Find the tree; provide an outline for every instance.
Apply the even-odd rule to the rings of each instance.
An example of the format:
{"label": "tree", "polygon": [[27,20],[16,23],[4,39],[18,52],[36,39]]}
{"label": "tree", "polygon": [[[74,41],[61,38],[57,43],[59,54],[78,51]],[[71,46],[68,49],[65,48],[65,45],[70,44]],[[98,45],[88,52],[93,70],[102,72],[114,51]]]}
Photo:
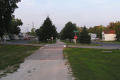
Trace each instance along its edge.
{"label": "tree", "polygon": [[71,39],[73,39],[75,35],[74,31],[77,30],[76,24],[71,23],[73,22],[68,22],[63,29],[62,29],[60,33],[61,37],[62,40],[69,39],[71,42]]}
{"label": "tree", "polygon": [[19,34],[21,30],[19,26],[22,26],[23,24],[21,20],[20,19],[16,19],[13,17],[8,28],[9,30],[7,34],[8,36],[9,34],[9,38],[12,39],[14,34],[18,35]]}
{"label": "tree", "polygon": [[10,23],[10,25],[9,29],[8,34],[14,34],[18,35],[20,33],[21,29],[18,27],[20,26],[24,25],[23,24],[21,20],[20,19],[16,19],[13,17]]}
{"label": "tree", "polygon": [[51,29],[52,36],[55,40],[58,36],[58,33],[54,24]]}
{"label": "tree", "polygon": [[4,34],[9,32],[10,23],[12,19],[13,14],[16,8],[18,8],[17,3],[21,1],[22,0],[0,0],[0,37],[2,38]]}
{"label": "tree", "polygon": [[83,27],[77,27],[78,32],[80,33],[82,31]]}
{"label": "tree", "polygon": [[117,25],[116,25],[115,30],[116,34],[116,37],[117,41],[120,41],[120,24],[119,24]]}
{"label": "tree", "polygon": [[37,29],[33,28],[32,27],[31,32],[27,32],[27,34],[34,36],[36,36],[36,30]]}
{"label": "tree", "polygon": [[79,38],[79,42],[85,44],[90,44],[91,42],[91,38],[88,32],[86,27],[84,27],[80,34]]}
{"label": "tree", "polygon": [[49,17],[47,17],[43,24],[40,28],[36,30],[36,33],[39,39],[39,41],[47,41],[47,39],[51,39],[52,36],[55,40],[57,36],[57,33],[56,28],[52,23],[52,22]]}

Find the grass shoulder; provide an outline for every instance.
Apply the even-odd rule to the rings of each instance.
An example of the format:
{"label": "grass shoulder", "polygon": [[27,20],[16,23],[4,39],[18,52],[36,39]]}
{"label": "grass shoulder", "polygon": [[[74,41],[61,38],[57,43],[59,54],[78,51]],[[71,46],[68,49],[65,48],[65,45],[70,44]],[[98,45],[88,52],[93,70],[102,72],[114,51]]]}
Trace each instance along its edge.
{"label": "grass shoulder", "polygon": [[73,74],[76,79],[77,80],[118,80],[120,79],[119,75],[120,77],[120,63],[119,65],[120,59],[120,50],[116,50],[100,49],[89,49],[73,48],[75,49],[71,48],[66,48],[65,50],[64,48],[64,53],[67,57],[67,59],[68,59],[73,72]]}
{"label": "grass shoulder", "polygon": [[24,46],[20,45],[22,46],[14,45],[4,45],[0,46],[0,77],[6,74],[7,73],[11,73],[15,71],[19,68],[20,63],[24,62],[24,59],[29,56],[33,53],[34,53],[35,50],[39,49],[39,47],[28,46]]}
{"label": "grass shoulder", "polygon": [[100,44],[93,44],[95,43],[87,44],[82,44],[78,42],[77,43],[76,45],[74,42],[71,42],[63,40],[61,41],[63,42],[67,45],[80,46],[103,46]]}

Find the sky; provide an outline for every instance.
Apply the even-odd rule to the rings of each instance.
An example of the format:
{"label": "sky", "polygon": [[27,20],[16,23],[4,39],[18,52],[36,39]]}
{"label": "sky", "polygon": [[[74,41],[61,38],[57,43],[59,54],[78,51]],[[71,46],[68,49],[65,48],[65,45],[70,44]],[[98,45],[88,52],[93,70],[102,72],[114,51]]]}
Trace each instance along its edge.
{"label": "sky", "polygon": [[60,32],[63,27],[64,27],[66,23],[70,21],[76,24],[80,27],[83,26],[92,27],[98,25],[102,25],[106,26],[107,25],[111,22],[116,21],[120,21],[120,0],[22,0],[22,1],[18,3],[18,9],[16,9],[14,14],[15,16],[23,21],[23,26],[21,26],[21,28],[22,32],[26,32],[31,30],[32,26],[33,23],[35,27],[35,28],[39,28],[43,23],[47,16],[49,16],[51,19],[53,23],[56,27],[58,32]]}

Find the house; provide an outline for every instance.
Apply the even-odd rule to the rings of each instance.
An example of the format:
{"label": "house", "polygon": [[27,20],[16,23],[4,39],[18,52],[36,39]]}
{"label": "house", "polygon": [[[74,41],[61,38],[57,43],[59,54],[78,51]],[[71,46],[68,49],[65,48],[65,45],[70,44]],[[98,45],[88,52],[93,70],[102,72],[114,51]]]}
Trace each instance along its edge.
{"label": "house", "polygon": [[[5,40],[10,40],[10,39],[8,35],[3,35],[3,40],[4,40],[7,41]],[[1,37],[0,40],[2,40]]]}
{"label": "house", "polygon": [[37,38],[34,36],[30,35],[27,33],[22,33],[23,39],[26,40],[35,40]]}
{"label": "house", "polygon": [[90,37],[91,35],[91,40],[96,40],[97,39],[97,35],[92,33],[89,33]]}
{"label": "house", "polygon": [[102,40],[105,41],[115,41],[116,39],[116,35],[114,30],[105,30],[107,31],[103,31],[102,34]]}
{"label": "house", "polygon": [[20,40],[24,40],[24,36],[23,33],[20,32],[19,35],[18,35]]}
{"label": "house", "polygon": [[[12,40],[16,40],[23,39],[23,36],[21,34],[21,33],[17,35],[16,34],[12,34],[6,35],[8,34],[4,35],[3,36],[3,40],[5,41]],[[1,37],[0,39],[1,41]]]}

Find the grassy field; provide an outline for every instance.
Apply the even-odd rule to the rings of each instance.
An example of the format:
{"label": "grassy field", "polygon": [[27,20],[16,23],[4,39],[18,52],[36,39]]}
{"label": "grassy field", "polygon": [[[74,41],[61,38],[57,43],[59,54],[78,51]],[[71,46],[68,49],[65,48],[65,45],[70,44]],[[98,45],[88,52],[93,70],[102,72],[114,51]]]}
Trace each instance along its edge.
{"label": "grassy field", "polygon": [[70,63],[73,73],[74,77],[75,75],[76,80],[120,80],[120,50],[111,50],[95,49],[87,49],[73,48],[75,49],[70,48],[66,48],[64,51],[64,53],[67,57]]}
{"label": "grassy field", "polygon": [[67,44],[65,45],[71,45],[75,46],[73,45],[80,46],[103,46],[99,44],[92,44],[94,43],[90,44],[82,44],[77,42],[77,44],[73,43],[74,42],[64,41],[65,40],[61,41]]}
{"label": "grassy field", "polygon": [[27,56],[31,55],[34,51],[38,49],[39,47],[28,46],[24,46],[10,45],[3,45],[1,46],[0,47],[0,70],[6,70],[6,72],[13,72],[18,68],[20,63],[22,63]]}

